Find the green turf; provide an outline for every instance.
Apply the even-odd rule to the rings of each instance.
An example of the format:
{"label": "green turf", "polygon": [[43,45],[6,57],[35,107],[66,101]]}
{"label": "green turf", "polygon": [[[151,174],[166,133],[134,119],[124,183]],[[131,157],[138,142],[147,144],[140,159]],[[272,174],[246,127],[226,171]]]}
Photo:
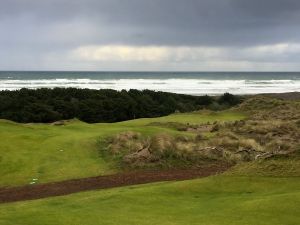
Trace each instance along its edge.
{"label": "green turf", "polygon": [[77,225],[93,225],[98,224],[109,225],[113,224],[132,225],[152,225],[156,224],[171,225],[192,225],[196,224],[213,225],[297,225],[300,221],[300,177],[283,178],[273,177],[250,177],[228,176],[223,175],[190,181],[160,183],[80,193],[62,197],[58,197],[39,200],[0,205],[0,225],[64,225],[68,224]]}
{"label": "green turf", "polygon": [[[68,224],[77,225],[110,225],[114,224],[131,225],[180,225],[295,225],[300,224],[300,184],[299,157],[293,158],[283,158],[246,163],[239,165],[222,175],[189,181],[175,182],[165,182],[79,193],[66,196],[14,203],[0,204],[0,225],[64,225]],[[117,172],[111,165],[100,156],[96,143],[99,138],[130,130],[149,135],[164,132],[179,134],[180,132],[164,127],[147,125],[154,122],[176,122],[193,124],[217,121],[225,121],[243,119],[243,115],[231,112],[212,113],[204,112],[200,113],[176,114],[165,117],[152,119],[142,119],[110,124],[88,124],[78,121],[74,121],[65,126],[57,126],[42,124],[30,124],[24,125],[0,120],[0,186],[9,186],[27,184],[34,178],[38,178],[38,183],[84,177]]]}
{"label": "green turf", "polygon": [[185,123],[196,124],[209,122],[220,121],[229,121],[238,120],[244,118],[244,115],[243,115],[239,113],[227,111],[223,112],[215,112],[207,111],[203,110],[202,112],[186,113],[178,113],[174,114],[164,117],[157,118],[141,119],[132,120],[119,123],[120,124],[127,125],[131,125],[139,126],[146,125],[153,122],[172,122]]}
{"label": "green turf", "polygon": [[224,121],[242,119],[244,116],[240,114],[231,112],[225,112],[215,113],[204,112],[200,113],[192,113],[176,114],[161,118],[141,119],[111,124],[87,124],[76,120],[65,126],[55,126],[47,124],[18,124],[8,121],[0,120],[0,186],[11,186],[28,184],[37,178],[37,183],[42,183],[46,182],[101,175],[117,172],[108,162],[102,159],[97,148],[96,141],[101,137],[108,136],[122,131],[126,131],[130,130],[140,132],[149,135],[162,132],[179,133],[178,131],[162,127],[148,126],[150,122],[174,122],[197,123],[220,120]]}

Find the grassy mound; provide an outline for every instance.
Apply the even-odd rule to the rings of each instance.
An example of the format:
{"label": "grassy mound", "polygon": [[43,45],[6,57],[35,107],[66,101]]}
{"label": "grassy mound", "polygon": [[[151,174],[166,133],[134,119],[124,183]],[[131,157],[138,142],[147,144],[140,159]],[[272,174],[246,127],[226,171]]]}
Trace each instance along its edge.
{"label": "grassy mound", "polygon": [[281,156],[274,157],[266,160],[259,160],[245,163],[237,165],[227,172],[228,175],[256,177],[266,177],[264,176],[271,177],[300,177],[300,150],[292,154]]}
{"label": "grassy mound", "polygon": [[298,120],[300,117],[300,101],[291,101],[278,99],[262,96],[257,96],[250,98],[239,105],[237,109],[243,112],[247,112],[253,119],[264,120],[264,119],[273,120]]}
{"label": "grassy mound", "polygon": [[[291,155],[298,152],[300,148],[300,103],[293,101],[286,101],[259,96],[248,99],[236,109],[248,114],[247,119],[237,120],[233,122],[227,121],[218,121],[194,124],[175,121],[168,122],[158,121],[149,123],[148,127],[157,126],[163,128],[181,132],[181,136],[175,133],[171,134],[157,134],[154,136],[143,136],[137,133],[135,138],[121,140],[117,136],[107,141],[108,148],[101,149],[107,153],[118,159],[122,168],[132,168],[163,167],[196,166],[203,163],[212,162],[225,161],[233,164],[248,161],[262,160]],[[205,112],[211,115],[214,113]]]}
{"label": "grassy mound", "polygon": [[0,120],[0,187],[22,185],[33,183],[41,183],[109,174],[119,172],[120,168],[116,167],[111,161],[100,156],[97,141],[124,132],[130,131],[140,133],[145,136],[151,136],[160,133],[166,133],[170,135],[180,135],[181,131],[159,126],[148,126],[149,123],[158,122],[174,122],[196,124],[218,121],[229,121],[238,120],[245,117],[242,113],[226,112],[212,113],[206,112],[188,113],[179,113],[164,117],[157,118],[141,119],[117,123],[107,124],[103,123],[97,124],[88,124],[77,120],[65,121],[55,124],[20,124],[4,120]]}
{"label": "grassy mound", "polygon": [[151,168],[194,167],[209,163],[215,163],[223,161],[218,150],[218,149],[201,146],[199,136],[189,136],[179,135],[175,136],[165,133],[156,134],[152,136],[143,136],[139,133],[128,132],[124,132],[110,138],[99,144],[103,156],[108,154],[110,159],[113,157],[122,169],[145,168]]}

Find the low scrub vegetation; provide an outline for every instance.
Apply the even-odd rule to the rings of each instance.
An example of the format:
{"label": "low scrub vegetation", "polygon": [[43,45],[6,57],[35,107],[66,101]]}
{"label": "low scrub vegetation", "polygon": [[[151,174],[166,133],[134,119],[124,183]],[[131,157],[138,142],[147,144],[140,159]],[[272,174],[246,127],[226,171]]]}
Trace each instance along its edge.
{"label": "low scrub vegetation", "polygon": [[[144,136],[139,133],[127,132],[121,133],[106,140],[101,146],[107,146],[104,150],[109,154],[114,156],[123,167],[160,167],[196,166],[202,163],[224,161],[231,164],[250,161],[272,159],[279,157],[292,155],[299,151],[300,147],[300,129],[298,124],[300,117],[298,109],[299,106],[297,102],[288,102],[282,103],[280,100],[263,97],[256,98],[256,97],[248,100],[238,107],[238,111],[242,109],[249,114],[248,118],[232,122],[218,122],[195,124],[172,122],[153,122],[148,124],[148,126],[158,126],[176,130],[181,132],[181,135],[157,134],[153,136]],[[274,106],[276,110],[276,117],[273,116]]]}
{"label": "low scrub vegetation", "polygon": [[174,136],[164,133],[158,134],[151,136],[144,136],[139,133],[131,132],[123,132],[115,136],[109,138],[100,144],[102,154],[108,154],[114,158],[124,168],[150,168],[186,167],[197,166],[207,162],[208,161],[212,162],[222,160],[220,156],[221,152],[217,149],[201,145],[200,141],[203,137],[200,140],[199,136]]}
{"label": "low scrub vegetation", "polygon": [[115,122],[129,120],[139,118],[147,118],[164,116],[176,112],[187,112],[201,109],[214,107],[217,109],[225,109],[240,103],[240,98],[227,93],[219,98],[215,98],[208,96],[193,96],[152,91],[148,90],[141,91],[135,90],[126,91],[78,89],[74,88],[56,88],[52,89],[40,89],[34,90],[24,89],[13,91],[0,91],[0,118],[26,123],[33,122],[51,122],[76,118],[89,123],[104,122]]}

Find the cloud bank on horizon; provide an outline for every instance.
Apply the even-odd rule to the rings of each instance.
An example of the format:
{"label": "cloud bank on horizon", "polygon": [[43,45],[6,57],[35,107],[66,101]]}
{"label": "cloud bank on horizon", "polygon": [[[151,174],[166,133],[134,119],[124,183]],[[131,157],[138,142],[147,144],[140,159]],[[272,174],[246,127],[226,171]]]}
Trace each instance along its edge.
{"label": "cloud bank on horizon", "polygon": [[300,0],[294,0],[150,0],[10,0],[1,0],[0,5],[0,70],[180,70],[215,71],[253,70],[262,71],[293,71],[300,70]]}

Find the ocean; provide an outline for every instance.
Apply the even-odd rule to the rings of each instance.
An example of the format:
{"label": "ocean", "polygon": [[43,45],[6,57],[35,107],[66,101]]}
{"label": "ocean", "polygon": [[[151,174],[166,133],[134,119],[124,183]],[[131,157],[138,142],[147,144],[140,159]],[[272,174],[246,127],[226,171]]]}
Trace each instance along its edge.
{"label": "ocean", "polygon": [[23,88],[28,88],[32,89],[41,88],[68,87],[96,89],[109,89],[122,90],[137,89],[141,90],[146,89],[176,93],[196,95],[218,95],[227,92],[235,94],[279,93],[300,91],[300,72],[57,72],[40,72],[36,71],[32,72],[28,71],[24,72],[4,71],[0,71],[0,90],[17,90]]}

